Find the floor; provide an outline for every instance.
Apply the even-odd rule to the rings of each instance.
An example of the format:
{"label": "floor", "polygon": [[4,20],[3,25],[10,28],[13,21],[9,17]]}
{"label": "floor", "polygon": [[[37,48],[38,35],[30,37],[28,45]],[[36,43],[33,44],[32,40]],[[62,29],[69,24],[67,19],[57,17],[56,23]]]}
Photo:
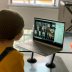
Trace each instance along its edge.
{"label": "floor", "polygon": [[70,72],[72,72],[72,54],[57,54],[57,56],[61,57],[64,63],[69,71]]}
{"label": "floor", "polygon": [[[27,60],[27,59],[31,57],[31,53],[26,53],[28,52],[24,53],[24,58],[25,64],[24,68],[25,72],[72,72],[72,55],[70,54],[56,54],[56,56],[54,62],[56,64],[56,68],[58,69],[53,68],[55,69],[50,69],[46,67],[46,63],[49,63],[51,58],[51,54],[50,56],[47,56],[45,57],[35,53],[34,56],[35,59],[37,59],[37,62],[33,64],[28,63]],[[58,63],[59,63],[59,64],[58,65]],[[58,68],[58,66],[59,66],[59,67]]]}

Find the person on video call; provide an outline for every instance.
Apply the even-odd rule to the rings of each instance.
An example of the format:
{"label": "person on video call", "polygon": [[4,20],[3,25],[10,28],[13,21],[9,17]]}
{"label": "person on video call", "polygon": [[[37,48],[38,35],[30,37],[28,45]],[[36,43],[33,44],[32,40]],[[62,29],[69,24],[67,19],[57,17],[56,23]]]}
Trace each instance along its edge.
{"label": "person on video call", "polygon": [[20,39],[23,34],[24,23],[23,19],[18,13],[8,10],[1,10],[0,13],[0,72],[24,72],[24,66],[23,55],[20,53],[15,49],[14,48],[13,46],[14,42],[15,41]]}

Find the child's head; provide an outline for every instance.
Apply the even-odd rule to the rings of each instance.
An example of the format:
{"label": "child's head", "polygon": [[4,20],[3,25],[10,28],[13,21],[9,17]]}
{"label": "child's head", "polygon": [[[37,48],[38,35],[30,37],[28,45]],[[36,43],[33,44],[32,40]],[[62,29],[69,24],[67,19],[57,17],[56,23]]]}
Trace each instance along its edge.
{"label": "child's head", "polygon": [[24,26],[24,22],[22,17],[17,13],[9,10],[3,10],[1,11],[0,12],[0,41],[9,40],[11,40],[15,38],[16,36],[21,34]]}

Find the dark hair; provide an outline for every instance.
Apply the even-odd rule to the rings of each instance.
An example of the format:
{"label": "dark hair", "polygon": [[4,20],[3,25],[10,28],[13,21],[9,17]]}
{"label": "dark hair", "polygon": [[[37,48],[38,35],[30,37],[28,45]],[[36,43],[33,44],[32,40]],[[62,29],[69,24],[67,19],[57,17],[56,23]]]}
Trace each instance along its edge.
{"label": "dark hair", "polygon": [[20,33],[24,26],[24,22],[22,17],[17,13],[9,10],[3,10],[1,11],[0,12],[0,40],[12,40],[16,35]]}

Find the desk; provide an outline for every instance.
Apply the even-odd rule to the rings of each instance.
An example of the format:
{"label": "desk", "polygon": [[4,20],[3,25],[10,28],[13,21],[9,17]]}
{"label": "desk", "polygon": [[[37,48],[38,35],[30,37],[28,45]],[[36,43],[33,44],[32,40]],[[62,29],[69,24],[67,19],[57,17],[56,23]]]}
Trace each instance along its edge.
{"label": "desk", "polygon": [[[21,51],[22,50],[23,52],[23,48],[27,49],[28,50],[32,51],[45,56],[51,55],[47,53],[46,55],[46,52],[44,53],[45,45],[44,48],[42,46],[41,50],[42,49],[44,50],[43,51],[38,53],[38,51],[34,50],[34,48],[27,47],[26,48],[22,45],[25,45],[26,46],[25,43],[30,41],[31,39],[32,41],[32,30],[24,30],[24,33],[22,37],[19,41],[15,42],[14,46],[17,47],[21,47],[21,49],[19,48],[20,49],[16,48]],[[60,51],[61,53],[64,52],[67,53],[65,52],[69,53],[72,53],[72,47],[71,49],[70,44],[72,41],[72,34],[70,33],[65,33],[64,41],[63,48],[61,51],[59,49],[59,53]],[[45,52],[46,51],[48,50],[45,50]]]}
{"label": "desk", "polygon": [[33,40],[32,34],[32,30],[28,30],[28,33],[27,30],[25,30],[24,35],[21,39],[16,45],[26,49],[34,52],[40,54],[44,56],[47,56],[58,52],[62,49],[56,49],[52,47],[52,48],[44,44],[40,43],[35,40]]}
{"label": "desk", "polygon": [[[31,32],[28,31],[28,34],[24,34],[24,36],[21,38],[21,40],[18,41],[16,44],[17,47],[21,47],[22,49],[21,50],[24,50],[24,47],[21,44],[23,44],[26,43],[27,41],[29,41],[32,36],[31,36]],[[71,48],[68,49],[68,47],[71,47],[69,46],[71,41],[71,37],[67,36],[64,38],[64,46],[63,46],[64,47],[63,50],[61,52],[64,52],[65,51],[65,52],[71,52],[72,51]],[[57,66],[60,67],[59,69],[63,69],[62,72],[68,72],[67,68],[65,67],[64,63],[61,63],[62,65],[60,65],[60,63],[59,62],[62,62],[62,60],[59,59],[59,58],[56,59],[56,61],[58,61],[56,65],[60,65],[60,66]],[[26,47],[26,49],[38,53],[38,51],[37,52],[36,51],[32,49],[31,48],[29,49],[29,47]],[[49,55],[43,52],[40,52],[39,54],[44,55],[44,56]],[[68,46],[66,46],[68,44]],[[70,40],[70,41],[69,41]],[[66,42],[66,43],[65,42]],[[67,42],[68,42],[68,43]],[[69,43],[69,44],[68,43]],[[59,63],[59,64],[58,63]],[[61,66],[61,67],[60,66]],[[54,71],[53,72],[54,72]],[[55,72],[56,72],[56,71]]]}

